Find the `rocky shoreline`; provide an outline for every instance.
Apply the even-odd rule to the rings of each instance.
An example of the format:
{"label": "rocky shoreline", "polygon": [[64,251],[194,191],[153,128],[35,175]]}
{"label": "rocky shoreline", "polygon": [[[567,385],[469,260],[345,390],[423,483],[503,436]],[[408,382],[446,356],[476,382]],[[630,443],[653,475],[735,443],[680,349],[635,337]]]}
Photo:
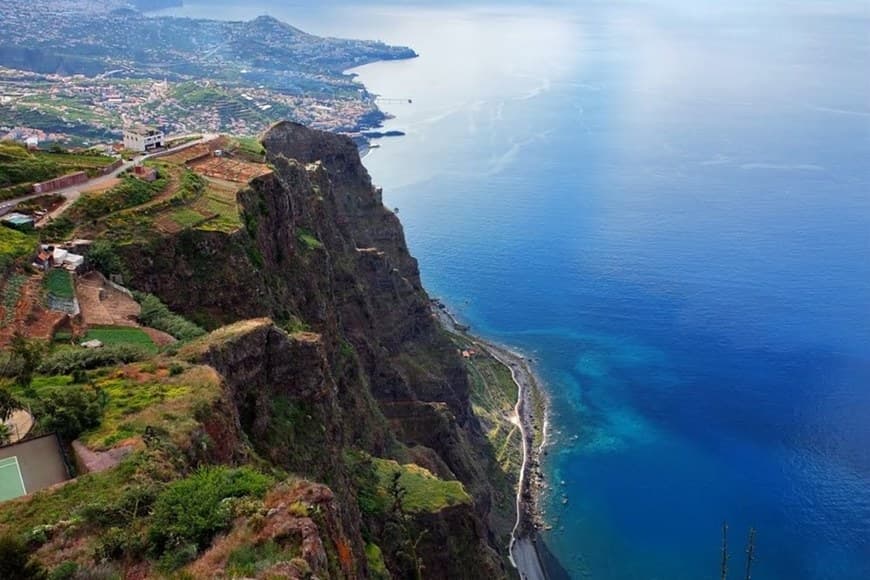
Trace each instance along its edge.
{"label": "rocky shoreline", "polygon": [[545,454],[548,406],[540,383],[530,365],[530,360],[522,354],[503,346],[482,339],[470,333],[470,328],[459,321],[439,299],[432,299],[432,310],[444,328],[471,341],[507,368],[518,387],[519,396],[516,406],[516,412],[523,439],[523,464],[520,472],[517,494],[517,520],[511,536],[510,558],[523,580],[542,580],[561,576],[560,572],[551,575],[546,564],[554,558],[544,547],[547,558],[543,557],[537,530],[544,529],[545,525],[539,503],[544,486],[544,479],[540,465],[541,454]]}

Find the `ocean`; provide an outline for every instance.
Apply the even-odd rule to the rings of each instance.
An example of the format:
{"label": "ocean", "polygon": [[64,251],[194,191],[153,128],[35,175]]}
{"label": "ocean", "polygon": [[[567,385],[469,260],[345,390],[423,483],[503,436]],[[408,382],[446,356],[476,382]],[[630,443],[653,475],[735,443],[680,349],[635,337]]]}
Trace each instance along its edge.
{"label": "ocean", "polygon": [[720,578],[721,522],[729,522],[730,578],[743,578],[744,548],[750,526],[757,530],[754,580],[865,580],[870,577],[870,5],[865,1],[769,0],[727,2],[656,0],[525,3],[356,3],[250,2],[240,6],[188,0],[182,14],[243,19],[267,12],[314,33],[379,39],[416,48],[420,59],[370,65],[357,72],[370,91],[412,103],[382,105],[395,116],[385,127],[407,132],[406,137],[383,139],[364,161],[390,207],[397,208],[429,292],[443,299],[480,335],[521,349],[533,358],[551,397],[550,447],[544,460],[546,543],[574,578],[668,580]]}

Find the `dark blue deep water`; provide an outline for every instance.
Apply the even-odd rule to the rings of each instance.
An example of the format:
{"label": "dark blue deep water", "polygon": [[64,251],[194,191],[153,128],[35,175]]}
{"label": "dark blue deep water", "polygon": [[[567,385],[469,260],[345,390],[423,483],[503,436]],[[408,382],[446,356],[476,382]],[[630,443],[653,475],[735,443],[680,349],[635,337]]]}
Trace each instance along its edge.
{"label": "dark blue deep water", "polygon": [[238,18],[268,11],[314,32],[379,38],[416,47],[420,60],[369,66],[359,72],[369,88],[387,97],[415,99],[413,105],[383,105],[397,117],[387,127],[407,131],[405,138],[386,140],[365,161],[389,204],[397,207],[431,293],[445,299],[479,333],[522,349],[535,358],[552,398],[551,446],[545,462],[547,542],[575,578],[691,580],[718,577],[720,524],[727,519],[733,536],[732,578],[742,577],[742,545],[750,525],[758,529],[755,580],[803,579],[862,580],[870,579],[870,2],[813,0],[733,2],[616,0],[533,5],[334,6],[310,13],[295,3],[247,4],[227,13]]}

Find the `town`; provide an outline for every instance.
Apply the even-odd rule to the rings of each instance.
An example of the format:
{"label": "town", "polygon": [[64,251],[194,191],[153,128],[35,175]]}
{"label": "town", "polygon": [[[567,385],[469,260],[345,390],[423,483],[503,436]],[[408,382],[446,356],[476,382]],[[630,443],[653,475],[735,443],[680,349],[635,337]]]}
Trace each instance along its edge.
{"label": "town", "polygon": [[[146,16],[115,1],[102,5],[84,0],[70,0],[64,3],[11,0],[0,5],[0,17],[9,33],[0,54],[0,137],[25,140],[30,137],[68,145],[88,145],[118,137],[120,127],[136,124],[154,125],[169,134],[203,131],[255,136],[277,120],[288,119],[320,129],[349,134],[363,141],[362,132],[377,127],[386,117],[377,107],[376,99],[347,70],[371,62],[415,57],[414,51],[377,42],[315,37],[265,15],[248,22],[223,22]],[[69,57],[75,51],[88,57]]]}

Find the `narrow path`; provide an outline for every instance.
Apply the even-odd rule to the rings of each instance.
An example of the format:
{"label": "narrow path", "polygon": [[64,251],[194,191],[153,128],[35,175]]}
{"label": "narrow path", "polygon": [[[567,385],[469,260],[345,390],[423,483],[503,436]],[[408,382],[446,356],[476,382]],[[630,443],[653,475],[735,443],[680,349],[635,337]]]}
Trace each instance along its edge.
{"label": "narrow path", "polygon": [[529,523],[525,520],[529,515],[524,497],[529,487],[528,465],[531,460],[533,435],[531,431],[531,410],[526,408],[529,399],[529,390],[533,377],[522,356],[507,349],[487,342],[469,334],[450,312],[434,307],[435,314],[448,331],[464,336],[486,352],[510,371],[511,377],[518,389],[517,401],[514,407],[514,413],[510,420],[520,429],[522,444],[523,459],[520,470],[516,498],[516,521],[512,531],[509,549],[509,557],[512,565],[518,570],[521,580],[546,580],[546,575],[536,549],[533,537],[522,528]]}

